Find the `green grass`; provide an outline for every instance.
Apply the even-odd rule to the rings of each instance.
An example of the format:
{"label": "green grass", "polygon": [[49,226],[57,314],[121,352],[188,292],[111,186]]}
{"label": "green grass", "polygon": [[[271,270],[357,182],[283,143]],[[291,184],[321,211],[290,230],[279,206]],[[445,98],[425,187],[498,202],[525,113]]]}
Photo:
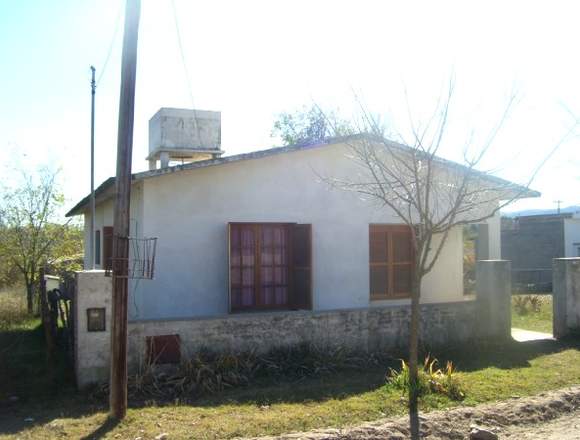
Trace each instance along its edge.
{"label": "green grass", "polygon": [[[399,390],[385,384],[385,374],[389,365],[346,371],[297,381],[264,379],[247,387],[227,390],[213,396],[192,401],[160,402],[131,402],[127,418],[117,425],[107,420],[106,401],[87,393],[76,393],[70,381],[70,372],[59,365],[51,370],[46,366],[41,329],[37,321],[23,320],[18,327],[0,333],[0,347],[11,346],[11,356],[0,359],[0,439],[111,438],[150,439],[165,431],[173,438],[215,439],[242,436],[270,435],[328,427],[345,427],[387,416],[400,415],[406,412],[405,400]],[[440,395],[426,395],[421,402],[421,411],[428,411],[462,405],[472,405],[509,398],[514,395],[523,396],[580,383],[580,368],[570,368],[580,364],[580,340],[562,341],[513,342],[501,345],[477,344],[433,354],[443,366],[447,360],[453,360],[459,371],[458,376],[467,394],[461,403]],[[7,396],[19,396],[19,402],[8,403]]]}
{"label": "green grass", "polygon": [[[162,432],[168,432],[171,438],[189,438],[210,439],[277,434],[326,427],[343,427],[387,416],[403,414],[407,409],[399,391],[384,384],[385,367],[367,370],[340,372],[336,374],[294,382],[263,381],[246,388],[232,389],[217,395],[192,402],[150,402],[132,403],[126,420],[117,425],[107,422],[106,402],[93,400],[87,395],[61,389],[52,397],[37,398],[31,397],[8,408],[5,416],[0,416],[0,439],[105,438],[152,438]],[[505,345],[480,345],[438,354],[441,362],[452,358],[460,369],[459,377],[467,393],[463,406],[509,398],[514,395],[523,396],[580,383],[580,369],[569,367],[580,363],[580,342],[543,341],[527,343],[512,343]],[[428,395],[421,402],[422,411],[453,407],[459,403],[439,395]],[[34,422],[25,422],[26,417],[34,417]]]}
{"label": "green grass", "polygon": [[71,380],[72,370],[66,368],[64,353],[58,352],[54,363],[48,365],[46,359],[45,338],[40,319],[27,314],[24,293],[21,289],[16,288],[9,291],[0,291],[0,405],[12,396],[16,396],[24,400],[55,395],[61,390],[72,390]]}
{"label": "green grass", "polygon": [[[552,295],[515,295],[512,299],[512,327],[528,330],[541,332],[552,333],[552,317],[553,313],[552,304]],[[524,297],[526,296],[532,296],[539,297],[541,303],[539,312],[533,310],[527,305],[525,313],[518,312],[517,308],[515,307],[516,297]]]}

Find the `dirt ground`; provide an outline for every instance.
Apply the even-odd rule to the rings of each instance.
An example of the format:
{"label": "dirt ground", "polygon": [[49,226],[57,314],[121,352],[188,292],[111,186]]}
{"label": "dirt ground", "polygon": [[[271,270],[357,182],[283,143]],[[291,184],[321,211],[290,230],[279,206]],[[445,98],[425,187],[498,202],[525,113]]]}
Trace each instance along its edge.
{"label": "dirt ground", "polygon": [[[422,423],[421,430],[422,438],[430,440],[463,440],[469,438],[470,428],[474,425],[495,432],[500,438],[519,439],[565,440],[580,439],[580,386],[577,386],[524,398],[515,397],[507,401],[473,407],[466,407],[429,413],[421,416]],[[270,439],[285,440],[297,439],[318,440],[368,440],[372,439],[391,440],[403,440],[409,437],[408,419],[404,417],[395,419],[386,419],[347,429],[330,429],[284,435],[277,437],[264,437],[260,440]]]}
{"label": "dirt ground", "polygon": [[523,427],[516,427],[506,430],[499,438],[507,438],[516,440],[529,440],[533,439],[550,440],[576,440],[580,439],[580,409],[549,422]]}

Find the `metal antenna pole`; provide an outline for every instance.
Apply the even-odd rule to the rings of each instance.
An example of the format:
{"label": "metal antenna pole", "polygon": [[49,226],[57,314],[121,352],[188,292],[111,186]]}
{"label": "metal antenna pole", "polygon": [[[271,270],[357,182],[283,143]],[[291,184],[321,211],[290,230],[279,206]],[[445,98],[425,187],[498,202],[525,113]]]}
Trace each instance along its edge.
{"label": "metal antenna pole", "polygon": [[132,152],[137,51],[137,43],[140,9],[140,0],[126,0],[126,8],[122,60],[120,100],[119,107],[116,181],[112,270],[112,306],[111,351],[110,406],[110,416],[118,420],[125,417],[127,409],[127,343],[129,252],[130,202]]}
{"label": "metal antenna pole", "polygon": [[90,191],[91,195],[90,200],[90,205],[91,209],[89,249],[90,261],[90,268],[94,270],[95,268],[95,203],[94,180],[94,139],[95,117],[95,92],[96,88],[95,77],[95,66],[90,66],[92,74],[91,85],[91,144],[90,159],[91,163],[90,168]]}

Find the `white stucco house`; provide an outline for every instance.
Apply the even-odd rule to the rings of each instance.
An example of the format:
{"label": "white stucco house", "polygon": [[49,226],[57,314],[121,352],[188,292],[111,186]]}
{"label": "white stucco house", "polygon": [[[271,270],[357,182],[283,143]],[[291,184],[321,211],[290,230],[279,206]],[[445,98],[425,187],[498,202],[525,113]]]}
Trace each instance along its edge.
{"label": "white stucco house", "polygon": [[[413,254],[410,232],[394,212],[360,199],[356,194],[331,188],[319,176],[349,178],[361,170],[349,156],[353,138],[333,139],[312,145],[288,146],[223,157],[220,148],[220,113],[174,109],[162,109],[149,121],[149,170],[133,174],[130,217],[131,237],[157,237],[154,280],[132,279],[129,286],[129,361],[132,368],[159,348],[172,355],[163,361],[177,361],[183,353],[206,347],[216,350],[266,350],[274,346],[307,343],[335,344],[355,350],[400,347],[407,342]],[[493,337],[510,335],[510,311],[509,265],[490,264],[490,270],[481,273],[487,292],[476,300],[463,294],[463,229],[452,230],[434,269],[422,280],[422,341],[431,344],[463,343],[486,332]],[[74,307],[77,380],[80,386],[108,378],[111,307],[111,281],[102,270],[78,272]],[[91,231],[89,195],[75,205],[67,216],[84,215],[85,241],[94,233],[96,268],[105,269],[111,263],[115,182],[111,177],[96,189],[95,230]],[[500,215],[487,220],[479,237],[479,259],[500,259]],[[458,165],[441,159],[442,175],[451,175]],[[482,315],[486,321],[484,328],[476,325]],[[525,190],[522,195],[528,197],[539,194]],[[491,185],[498,185],[498,179],[489,177]]]}
{"label": "white stucco house", "polygon": [[[316,311],[362,308],[407,304],[409,295],[411,267],[410,234],[394,213],[361,200],[354,194],[329,188],[318,176],[348,176],[356,172],[355,165],[348,157],[349,147],[340,139],[314,145],[280,147],[219,158],[219,113],[197,111],[194,122],[191,110],[162,109],[150,120],[150,170],[134,174],[131,198],[131,236],[158,238],[154,280],[133,281],[130,291],[130,319],[137,320],[213,317],[249,311],[306,309]],[[463,248],[462,229],[453,231],[435,268],[424,280],[422,299],[425,304],[463,301]],[[97,268],[103,268],[111,253],[110,239],[113,225],[114,178],[109,178],[96,189],[95,239]],[[498,216],[487,221],[488,259],[500,259],[500,222]],[[85,241],[89,239],[90,212],[88,195],[68,212],[67,216],[84,215]],[[181,158],[189,162],[171,166],[171,161]]]}

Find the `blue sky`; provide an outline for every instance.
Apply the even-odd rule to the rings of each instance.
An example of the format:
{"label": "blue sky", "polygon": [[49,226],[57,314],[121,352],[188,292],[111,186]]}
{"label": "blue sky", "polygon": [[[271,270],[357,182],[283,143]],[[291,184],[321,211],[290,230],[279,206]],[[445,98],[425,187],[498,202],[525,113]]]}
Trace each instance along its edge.
{"label": "blue sky", "polygon": [[[348,118],[354,111],[353,88],[362,96],[372,110],[382,115],[393,130],[405,133],[408,127],[407,99],[415,121],[427,119],[451,74],[457,79],[450,128],[443,155],[457,160],[468,133],[474,131],[476,143],[483,140],[500,116],[514,91],[518,99],[483,168],[520,183],[574,122],[568,111],[580,117],[580,63],[577,52],[580,30],[576,22],[580,12],[574,2],[486,2],[288,1],[175,0],[195,108],[222,111],[222,145],[228,155],[271,146],[278,142],[269,135],[276,114],[314,102],[339,111]],[[118,0],[0,1],[0,17],[0,149],[4,182],[10,182],[19,166],[32,169],[42,164],[62,168],[61,179],[68,207],[89,191],[90,65],[94,64],[101,79],[97,91],[96,138],[96,174],[98,183],[114,173],[121,48],[123,2]],[[192,107],[192,103],[181,59],[170,0],[142,0],[136,98],[133,171],[146,169],[147,121],[161,107]],[[580,204],[580,139],[571,137],[544,168],[532,186],[545,194],[541,199],[521,201],[512,208],[553,207],[557,198],[568,204]],[[104,73],[103,65],[113,41],[111,55]]]}

